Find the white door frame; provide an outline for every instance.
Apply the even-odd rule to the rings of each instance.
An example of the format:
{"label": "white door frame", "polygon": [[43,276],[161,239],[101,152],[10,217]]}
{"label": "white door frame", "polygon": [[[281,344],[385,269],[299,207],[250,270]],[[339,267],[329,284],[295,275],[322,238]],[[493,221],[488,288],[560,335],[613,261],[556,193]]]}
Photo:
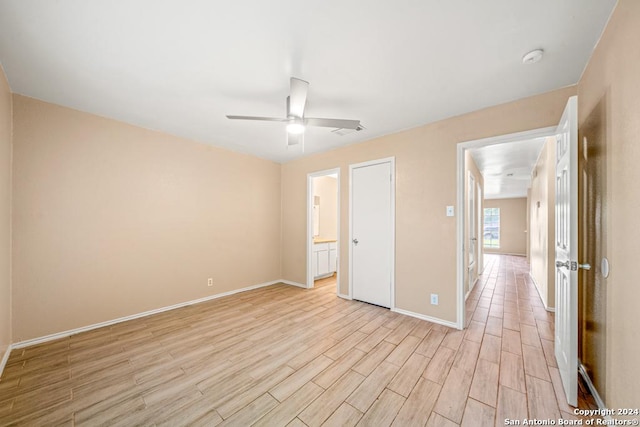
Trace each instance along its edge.
{"label": "white door frame", "polygon": [[479,279],[479,276],[483,273],[484,267],[484,256],[483,221],[484,209],[483,192],[483,188],[481,188],[480,183],[476,181],[476,185],[477,207],[477,226],[476,230],[477,244],[477,275],[476,280],[473,284],[474,287],[476,283]]}
{"label": "white door frame", "polygon": [[464,192],[467,182],[465,174],[465,153],[467,149],[484,147],[491,145],[515,142],[530,139],[555,136],[557,126],[543,128],[469,141],[457,143],[457,192],[456,201],[458,214],[456,220],[456,256],[457,310],[456,327],[459,329],[464,329],[465,321],[465,312],[464,271],[466,264],[464,249],[464,226],[466,219]]}
{"label": "white door frame", "polygon": [[336,294],[340,296],[340,273],[339,269],[340,261],[340,199],[341,201],[340,192],[340,168],[336,168],[309,173],[307,175],[307,271],[306,288],[314,288],[313,266],[312,262],[313,250],[313,208],[314,196],[313,179],[315,178],[337,174],[337,221],[336,250],[338,270],[336,276]]}
{"label": "white door frame", "polygon": [[384,163],[390,163],[391,179],[391,221],[392,225],[391,230],[391,266],[391,292],[390,307],[391,311],[395,311],[395,225],[396,227],[395,213],[395,156],[369,161],[349,165],[349,245],[349,283],[348,296],[350,300],[353,296],[353,263],[352,248],[353,234],[352,214],[353,190],[352,186],[353,180],[353,170],[356,168],[369,166]]}

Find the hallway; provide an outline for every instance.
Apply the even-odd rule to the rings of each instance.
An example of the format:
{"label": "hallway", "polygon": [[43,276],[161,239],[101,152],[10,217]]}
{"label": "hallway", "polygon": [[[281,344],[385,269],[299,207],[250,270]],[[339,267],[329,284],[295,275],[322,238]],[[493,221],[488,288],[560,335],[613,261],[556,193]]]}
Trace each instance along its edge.
{"label": "hallway", "polygon": [[[554,355],[554,314],[545,310],[537,291],[528,273],[529,265],[525,257],[485,254],[485,269],[466,301],[466,314],[467,328],[464,339],[474,342],[482,341],[473,382],[469,395],[469,400],[474,399],[497,408],[495,425],[503,425],[504,418],[519,419],[556,419],[561,418],[574,419],[573,408],[567,404]],[[597,408],[581,383],[579,389],[579,408]],[[497,395],[497,405],[491,405]]]}

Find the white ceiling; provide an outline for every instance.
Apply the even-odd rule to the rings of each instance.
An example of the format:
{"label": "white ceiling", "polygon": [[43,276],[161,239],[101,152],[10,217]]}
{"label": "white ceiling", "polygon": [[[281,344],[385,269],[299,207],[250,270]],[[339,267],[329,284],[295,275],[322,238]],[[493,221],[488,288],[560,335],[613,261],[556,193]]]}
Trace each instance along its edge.
{"label": "white ceiling", "polygon": [[[563,87],[577,82],[615,4],[615,0],[350,0],[247,0],[243,1],[159,0],[0,0],[0,58],[13,92],[280,162],[365,140],[497,104]],[[367,130],[341,137],[322,127],[307,130],[304,154],[298,147],[287,151],[284,127],[281,123],[229,121],[225,114],[283,116],[290,75],[310,81],[306,116],[360,119]],[[536,47],[546,50],[542,62],[525,66],[520,62],[523,55]]]}
{"label": "white ceiling", "polygon": [[499,144],[478,148],[468,149],[484,179],[484,199],[490,199],[526,197],[531,183],[531,173],[534,167],[545,142],[545,138],[538,138],[530,140]]}

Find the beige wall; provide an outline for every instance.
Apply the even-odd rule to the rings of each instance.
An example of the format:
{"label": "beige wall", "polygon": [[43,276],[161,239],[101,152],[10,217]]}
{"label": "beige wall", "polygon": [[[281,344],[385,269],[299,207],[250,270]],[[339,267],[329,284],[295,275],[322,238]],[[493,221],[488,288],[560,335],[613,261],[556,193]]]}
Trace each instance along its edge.
{"label": "beige wall", "polygon": [[[274,163],[20,96],[14,95],[14,134],[13,309],[13,341],[21,341],[269,281],[280,279],[280,165]],[[214,287],[207,287],[207,277],[213,277]]]}
{"label": "beige wall", "polygon": [[555,308],[555,247],[554,242],[555,226],[555,138],[548,138],[542,150],[532,173],[532,183],[530,191],[529,218],[529,232],[530,274],[534,281],[546,308]]}
{"label": "beige wall", "polygon": [[12,102],[10,89],[3,70],[0,65],[0,360],[4,355],[5,350],[12,341],[11,332],[11,203],[11,189],[12,125]]}
{"label": "beige wall", "polygon": [[[588,118],[600,121],[606,127],[602,131],[606,139],[606,184],[604,202],[608,220],[602,235],[606,240],[605,253],[610,262],[611,272],[605,283],[607,290],[606,302],[607,308],[606,405],[611,408],[640,406],[640,366],[637,362],[637,355],[640,351],[640,311],[637,306],[640,299],[640,287],[638,283],[638,247],[640,240],[640,227],[638,223],[640,208],[640,192],[638,188],[640,177],[640,87],[637,80],[640,75],[640,56],[637,42],[640,38],[640,2],[633,0],[620,0],[594,53],[579,83],[579,126],[583,127]],[[600,260],[593,260],[598,275]]]}
{"label": "beige wall", "polygon": [[484,208],[500,208],[500,249],[485,248],[485,253],[494,253],[518,255],[526,255],[526,241],[527,227],[526,216],[527,202],[526,198],[509,198],[505,199],[486,199],[484,203]]}
{"label": "beige wall", "polygon": [[[401,309],[450,321],[456,321],[456,233],[455,218],[445,216],[445,206],[456,204],[456,144],[465,141],[556,125],[560,118],[568,97],[575,94],[575,86],[474,112],[409,130],[296,160],[282,165],[282,268],[283,278],[301,283],[306,281],[306,177],[308,173],[339,167],[343,177],[348,177],[348,164],[393,156],[396,160],[396,263],[395,267],[396,306]],[[348,294],[349,179],[341,179],[341,228],[340,273],[341,293]],[[439,293],[440,306],[429,305],[429,293]]]}
{"label": "beige wall", "polygon": [[324,239],[337,239],[337,179],[328,176],[314,178],[314,196],[320,197],[320,207],[319,238]]}
{"label": "beige wall", "polygon": [[[474,256],[477,261],[474,268],[471,271],[468,267],[464,269],[464,274],[465,294],[470,291],[471,286],[482,272],[483,268],[483,254],[481,224],[479,227],[478,222],[482,223],[482,213],[483,203],[482,196],[478,198],[477,189],[479,183],[483,195],[484,193],[484,181],[483,177],[471,155],[469,150],[465,150],[465,178],[464,195],[466,220],[464,226],[465,267],[469,265],[469,260],[470,236],[470,225],[471,215],[470,206],[466,205],[469,199],[469,174],[472,174],[475,180],[476,189],[474,189],[476,202],[476,208],[479,208],[479,212],[476,212],[476,242]],[[470,272],[472,277],[469,278]]]}

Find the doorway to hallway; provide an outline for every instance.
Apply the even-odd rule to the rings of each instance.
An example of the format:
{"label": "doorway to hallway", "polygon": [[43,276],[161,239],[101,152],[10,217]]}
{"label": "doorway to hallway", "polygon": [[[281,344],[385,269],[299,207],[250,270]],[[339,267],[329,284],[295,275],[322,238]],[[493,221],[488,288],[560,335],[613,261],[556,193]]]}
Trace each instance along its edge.
{"label": "doorway to hallway", "polygon": [[[485,253],[502,253],[526,255],[527,239],[526,208],[522,209],[522,224],[514,225],[504,222],[498,213],[500,209],[495,209],[491,218],[496,219],[495,223],[485,224],[487,201],[515,199],[525,200],[525,204],[517,204],[525,206],[527,197],[527,184],[531,179],[531,172],[546,138],[555,134],[556,127],[540,129],[461,143],[457,147],[457,206],[459,206],[456,222],[457,230],[457,324],[460,329],[465,325],[464,301],[483,266],[482,258]],[[474,176],[475,185],[480,184],[482,196],[475,202],[470,183],[470,175]],[[472,203],[481,207],[482,213],[478,215],[478,224],[473,216],[477,209],[470,210]],[[470,258],[479,260],[474,269],[470,269]],[[475,255],[470,254],[470,248],[474,249]],[[508,225],[505,229],[501,231],[501,225]],[[470,235],[470,230],[476,232],[475,236]],[[477,224],[477,230],[471,229]],[[479,239],[472,242],[472,238]]]}

